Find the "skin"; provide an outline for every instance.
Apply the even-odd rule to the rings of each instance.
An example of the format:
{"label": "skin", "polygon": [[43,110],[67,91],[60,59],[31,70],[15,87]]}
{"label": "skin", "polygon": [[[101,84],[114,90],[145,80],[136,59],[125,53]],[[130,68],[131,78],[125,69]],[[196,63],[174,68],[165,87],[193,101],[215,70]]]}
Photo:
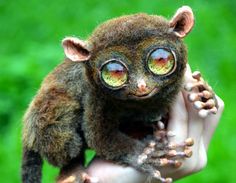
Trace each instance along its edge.
{"label": "skin", "polygon": [[[173,131],[176,135],[173,137],[169,137],[170,142],[174,142],[179,143],[185,141],[183,140],[190,136],[194,139],[195,143],[193,147],[193,155],[191,158],[187,158],[182,161],[182,166],[177,169],[164,167],[161,172],[165,176],[171,177],[175,180],[179,179],[197,172],[201,170],[206,166],[207,162],[207,153],[210,142],[221,117],[222,113],[224,109],[224,103],[220,97],[216,96],[219,106],[217,114],[210,114],[205,118],[199,117],[198,112],[189,101],[187,95],[190,93],[182,89],[179,93],[175,103],[174,104],[171,109],[171,117],[169,121],[168,130]],[[87,169],[88,175],[94,178],[94,182],[99,179],[99,183],[109,183],[111,182],[116,183],[142,183],[150,179],[146,175],[141,173],[135,169],[131,167],[126,167],[115,164],[111,162],[96,158],[93,161]],[[196,80],[192,78],[192,74],[189,65],[185,74],[185,83],[196,83]],[[198,91],[194,90],[193,93],[195,93]],[[156,181],[152,181],[153,183]]]}

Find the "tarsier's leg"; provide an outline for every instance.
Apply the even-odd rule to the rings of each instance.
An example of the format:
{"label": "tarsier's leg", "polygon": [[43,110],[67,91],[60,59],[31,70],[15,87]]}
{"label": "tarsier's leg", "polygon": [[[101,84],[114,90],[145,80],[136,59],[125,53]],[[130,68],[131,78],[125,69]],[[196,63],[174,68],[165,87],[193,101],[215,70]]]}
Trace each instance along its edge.
{"label": "tarsier's leg", "polygon": [[185,89],[190,92],[191,90],[192,92],[195,88],[197,91],[198,92],[193,92],[188,95],[188,98],[190,102],[193,102],[194,106],[198,111],[199,109],[198,113],[200,117],[204,118],[209,114],[214,114],[217,112],[218,108],[218,104],[214,93],[212,89],[204,80],[201,76],[201,74],[199,71],[195,71],[194,73],[193,71],[192,77],[196,80],[196,84],[188,83],[185,85]]}
{"label": "tarsier's leg", "polygon": [[[173,136],[174,135],[171,131],[166,131],[165,126],[163,122],[159,121],[157,124],[157,129],[154,133],[155,139],[150,141],[149,141],[147,146],[139,157],[138,163],[143,164],[152,164],[156,167],[172,166],[173,167],[177,168],[181,166],[182,164],[180,160],[184,158],[188,158],[192,156],[192,151],[190,148],[193,144],[193,139],[189,138],[184,141],[184,142],[179,144],[175,143],[169,143],[168,138],[169,136]],[[163,178],[158,170],[155,170],[152,175],[155,178],[161,181],[162,182],[168,183],[172,182],[172,178]]]}

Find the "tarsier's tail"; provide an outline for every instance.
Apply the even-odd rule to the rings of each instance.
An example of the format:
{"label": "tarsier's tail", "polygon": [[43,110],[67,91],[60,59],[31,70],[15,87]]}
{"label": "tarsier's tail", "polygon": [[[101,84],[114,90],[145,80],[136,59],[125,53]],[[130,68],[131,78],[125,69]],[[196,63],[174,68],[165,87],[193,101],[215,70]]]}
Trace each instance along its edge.
{"label": "tarsier's tail", "polygon": [[22,166],[21,175],[22,179],[22,183],[39,183],[41,182],[42,170],[42,166],[43,162],[41,157],[39,153],[31,150],[27,150],[26,148],[23,149]]}

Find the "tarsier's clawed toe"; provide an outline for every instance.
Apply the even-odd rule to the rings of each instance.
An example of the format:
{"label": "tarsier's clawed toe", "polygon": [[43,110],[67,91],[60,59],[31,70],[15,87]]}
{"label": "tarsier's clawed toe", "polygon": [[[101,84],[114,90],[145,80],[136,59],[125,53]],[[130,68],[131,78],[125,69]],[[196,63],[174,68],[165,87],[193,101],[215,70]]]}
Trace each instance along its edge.
{"label": "tarsier's clawed toe", "polygon": [[194,71],[196,72],[193,72],[192,76],[197,82],[193,84],[194,83],[188,83],[185,85],[185,89],[190,92],[193,92],[188,95],[188,100],[193,103],[194,107],[198,110],[198,113],[200,117],[204,118],[210,114],[216,114],[218,109],[218,106],[217,101],[215,97],[215,95],[211,87],[207,84],[202,77],[200,72],[198,71]]}
{"label": "tarsier's clawed toe", "polygon": [[[167,155],[171,157],[188,158],[192,156],[192,151],[190,147],[194,144],[194,142],[192,138],[188,138],[182,143],[169,143],[168,147],[170,150]],[[177,149],[181,149],[179,151],[175,150]]]}
{"label": "tarsier's clawed toe", "polygon": [[184,147],[184,148],[192,146],[194,144],[194,140],[191,138],[187,138],[183,143],[179,143],[179,144],[171,142],[172,143],[169,143],[168,147],[171,149],[175,149],[180,147]]}
{"label": "tarsier's clawed toe", "polygon": [[163,183],[172,183],[173,179],[172,181],[172,178],[165,178],[161,177],[161,173],[159,171],[155,171],[153,174],[153,177]]}
{"label": "tarsier's clawed toe", "polygon": [[155,129],[156,129],[153,134],[154,135],[154,139],[148,141],[147,145],[139,156],[138,159],[138,164],[143,165],[150,165],[154,168],[152,172],[153,178],[154,178],[164,183],[168,183],[172,182],[172,178],[163,178],[158,170],[160,167],[171,166],[169,167],[179,168],[182,164],[181,160],[185,159],[183,158],[188,158],[192,156],[192,152],[191,147],[194,143],[192,138],[189,138],[185,140],[185,141],[181,143],[177,143],[169,142],[168,138],[176,135],[172,132],[166,130],[165,123],[160,120],[161,121],[158,121]]}
{"label": "tarsier's clawed toe", "polygon": [[[185,158],[190,158],[192,155],[192,151],[190,148],[194,143],[192,138],[188,138],[182,143],[168,143],[165,147],[164,149],[156,151],[157,152],[152,152],[152,158],[150,158],[150,155],[145,156],[147,157],[146,163],[154,164],[157,167],[172,166],[170,167],[179,168],[182,164],[182,160]],[[164,183],[171,183],[173,179],[169,178],[163,178],[160,173],[159,171],[155,171],[153,175],[153,177]],[[152,141],[152,147],[154,143]],[[148,151],[149,153],[151,152],[149,151]]]}

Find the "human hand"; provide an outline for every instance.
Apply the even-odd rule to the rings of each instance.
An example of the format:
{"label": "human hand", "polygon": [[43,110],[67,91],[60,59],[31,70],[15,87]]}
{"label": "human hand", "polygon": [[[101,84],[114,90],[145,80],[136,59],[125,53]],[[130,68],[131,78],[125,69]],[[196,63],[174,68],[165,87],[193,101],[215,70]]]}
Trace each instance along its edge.
{"label": "human hand", "polygon": [[[209,106],[209,112],[203,109],[203,110],[193,101],[195,95],[199,93],[198,89],[194,88],[191,92],[187,92],[186,90],[182,90],[179,94],[175,103],[171,111],[171,118],[168,124],[168,130],[172,131],[177,135],[173,137],[169,137],[170,142],[180,143],[188,137],[192,137],[195,143],[192,148],[193,154],[191,158],[184,159],[182,166],[177,169],[166,169],[163,171],[163,175],[170,177],[176,180],[199,171],[205,167],[207,163],[207,151],[211,140],[215,130],[218,124],[224,108],[224,102],[216,95],[214,96],[217,102],[216,106],[213,105]],[[190,68],[188,64],[184,79],[185,79],[184,83],[187,83],[187,87],[195,85],[198,81],[192,77],[192,73]],[[215,107],[218,107],[217,112]],[[211,88],[208,89],[211,90]]]}
{"label": "human hand", "polygon": [[[208,111],[200,112],[203,106],[196,105],[194,101],[197,99],[196,97],[199,92],[197,88],[192,88],[198,81],[192,77],[192,74],[189,66],[188,65],[185,75],[185,82],[183,83],[188,83],[187,88],[188,90],[192,89],[190,93],[189,91],[183,90],[179,93],[174,104],[171,109],[170,114],[170,118],[168,122],[167,131],[172,131],[175,136],[169,137],[169,142],[173,144],[179,144],[189,137],[193,138],[195,143],[192,148],[193,154],[191,158],[182,159],[182,166],[178,168],[170,167],[165,167],[160,169],[162,176],[166,177],[170,177],[176,180],[192,174],[201,170],[206,166],[207,162],[207,152],[209,145],[210,141],[215,130],[218,124],[220,118],[222,114],[224,107],[224,103],[218,96],[214,96],[217,101],[217,106],[210,104]],[[131,167],[126,167],[119,165],[104,160],[98,159],[94,159],[90,165],[87,169],[87,174],[91,177],[96,178],[90,180],[91,183],[95,182],[102,183],[142,183],[148,180],[153,183],[155,183],[155,181],[149,179],[148,175],[142,173]],[[216,112],[215,107],[219,108],[216,114],[211,114]]]}

